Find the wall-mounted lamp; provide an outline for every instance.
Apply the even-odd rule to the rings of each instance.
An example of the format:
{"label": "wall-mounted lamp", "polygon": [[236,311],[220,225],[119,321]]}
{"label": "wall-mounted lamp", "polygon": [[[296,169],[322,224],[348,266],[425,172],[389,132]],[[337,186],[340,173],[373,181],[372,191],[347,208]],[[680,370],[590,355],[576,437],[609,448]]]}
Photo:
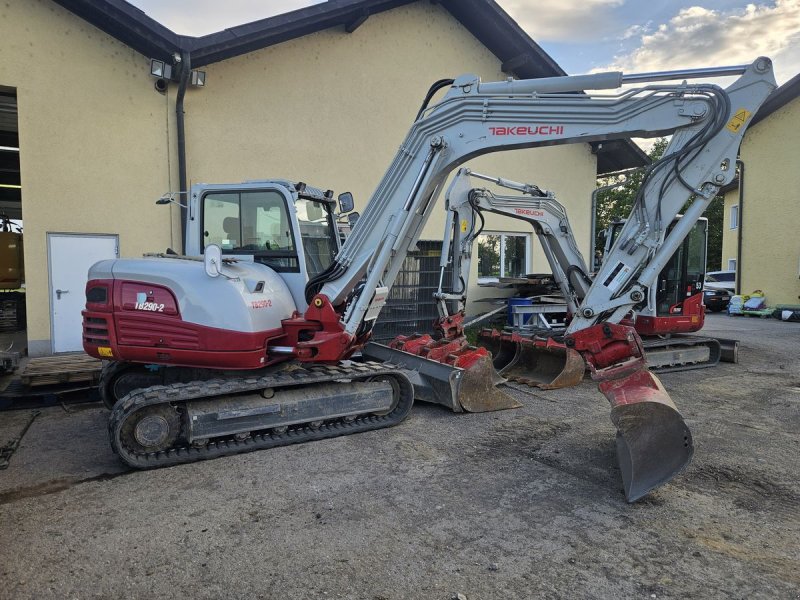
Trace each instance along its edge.
{"label": "wall-mounted lamp", "polygon": [[[150,62],[150,75],[156,78],[155,87],[161,94],[166,92],[170,81],[178,81],[180,73],[180,68],[173,69],[173,65],[163,60],[153,58]],[[195,87],[204,87],[206,80],[206,72],[201,70],[191,70],[189,83]],[[175,55],[174,60],[176,66],[181,62],[180,55]]]}
{"label": "wall-mounted lamp", "polygon": [[202,87],[205,86],[206,72],[198,70],[191,70],[191,85],[198,87]]}
{"label": "wall-mounted lamp", "polygon": [[164,61],[156,59],[151,59],[150,70],[151,75],[157,78],[162,78],[168,80],[172,78],[172,66]]}

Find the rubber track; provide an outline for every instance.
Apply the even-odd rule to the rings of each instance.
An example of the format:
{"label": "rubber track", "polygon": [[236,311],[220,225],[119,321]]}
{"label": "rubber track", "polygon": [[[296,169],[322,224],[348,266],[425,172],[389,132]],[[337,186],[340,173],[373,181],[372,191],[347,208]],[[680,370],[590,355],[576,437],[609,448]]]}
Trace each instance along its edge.
{"label": "rubber track", "polygon": [[[396,425],[405,419],[413,404],[413,385],[401,370],[385,363],[368,362],[334,366],[316,365],[309,367],[298,366],[267,376],[209,380],[150,387],[132,392],[118,401],[111,414],[108,427],[112,449],[130,466],[141,469],[153,468],[187,463],[257,450],[347,435]],[[400,398],[394,410],[385,416],[369,415],[357,417],[351,422],[337,420],[325,423],[316,429],[301,425],[290,426],[285,433],[274,433],[268,430],[239,441],[229,438],[210,442],[204,447],[181,446],[153,453],[140,453],[127,448],[118,437],[124,421],[142,408],[163,403],[177,403],[223,395],[257,391],[267,388],[282,388],[323,383],[344,379],[356,380],[372,378],[381,375],[393,377],[400,386]]]}

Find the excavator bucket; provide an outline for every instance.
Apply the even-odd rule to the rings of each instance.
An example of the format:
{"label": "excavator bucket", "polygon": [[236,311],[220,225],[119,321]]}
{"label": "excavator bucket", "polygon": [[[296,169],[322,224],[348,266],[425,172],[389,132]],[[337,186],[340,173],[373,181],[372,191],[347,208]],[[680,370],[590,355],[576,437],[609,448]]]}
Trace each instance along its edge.
{"label": "excavator bucket", "polygon": [[[376,343],[370,342],[362,349],[362,355],[368,359],[391,363],[407,370],[414,387],[416,400],[444,405],[455,412],[485,412],[522,407],[520,403],[500,389],[498,385],[506,381],[495,372],[490,355],[484,352],[473,352],[467,356],[450,354],[438,361],[424,356]],[[444,361],[447,357],[453,365]]]}
{"label": "excavator bucket", "polygon": [[515,334],[501,333],[495,330],[483,330],[479,337],[479,344],[492,352],[494,368],[506,379],[542,389],[556,389],[575,386],[582,381],[585,370],[584,360],[578,352],[549,338],[528,338]]}
{"label": "excavator bucket", "polygon": [[618,461],[621,471],[625,494],[628,502],[634,502],[680,473],[690,463],[693,453],[693,444],[691,432],[658,378],[648,370],[646,364],[641,363],[639,367],[618,377],[603,377],[599,384],[600,389],[612,405],[611,418],[617,429],[616,444]]}

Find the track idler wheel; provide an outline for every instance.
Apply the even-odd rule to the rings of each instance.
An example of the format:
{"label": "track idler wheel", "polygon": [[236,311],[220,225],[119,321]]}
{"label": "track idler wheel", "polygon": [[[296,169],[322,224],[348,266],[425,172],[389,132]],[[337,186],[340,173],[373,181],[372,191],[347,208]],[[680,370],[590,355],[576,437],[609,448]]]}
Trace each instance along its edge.
{"label": "track idler wheel", "polygon": [[120,432],[120,440],[126,447],[137,452],[149,453],[161,451],[173,446],[181,433],[181,420],[180,416],[174,407],[168,404],[160,404],[141,409],[131,418],[124,423]]}

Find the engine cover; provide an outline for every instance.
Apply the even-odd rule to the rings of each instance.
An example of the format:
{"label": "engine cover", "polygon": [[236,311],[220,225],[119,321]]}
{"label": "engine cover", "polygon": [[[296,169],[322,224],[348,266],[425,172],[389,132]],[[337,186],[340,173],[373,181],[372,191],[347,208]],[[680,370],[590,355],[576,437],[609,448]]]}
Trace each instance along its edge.
{"label": "engine cover", "polygon": [[141,362],[223,368],[257,368],[265,364],[267,342],[283,335],[281,321],[292,316],[295,305],[287,285],[274,270],[258,263],[238,262],[225,265],[224,274],[217,277],[208,277],[202,262],[183,258],[108,259],[97,263],[90,269],[87,287],[87,307],[84,313],[84,350],[94,357]]}

